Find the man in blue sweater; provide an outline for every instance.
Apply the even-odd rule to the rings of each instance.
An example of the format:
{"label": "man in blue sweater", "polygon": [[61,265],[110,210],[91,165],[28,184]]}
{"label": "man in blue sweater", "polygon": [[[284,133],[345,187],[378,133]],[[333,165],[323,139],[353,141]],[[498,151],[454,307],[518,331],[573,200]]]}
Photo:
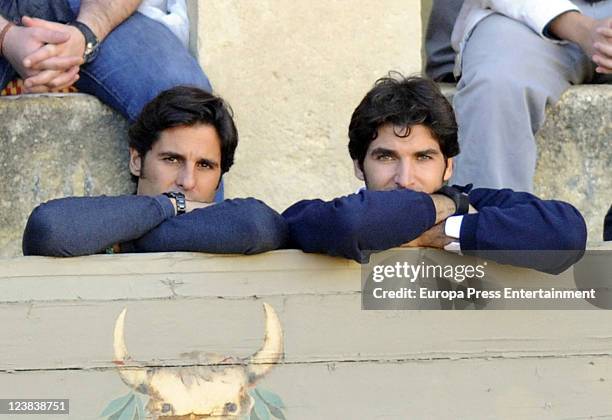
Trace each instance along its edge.
{"label": "man in blue sweater", "polygon": [[[404,78],[397,73],[377,81],[353,113],[349,128],[349,150],[357,177],[365,182],[366,188],[357,193],[325,202],[321,200],[303,200],[288,208],[283,214],[289,224],[291,246],[306,251],[346,257],[362,262],[368,260],[369,251],[378,251],[400,246],[438,248],[466,254],[475,254],[501,262],[530,267],[553,273],[561,272],[581,257],[586,241],[586,225],[580,213],[571,205],[560,201],[542,200],[528,193],[503,189],[499,190],[445,185],[453,172],[453,157],[459,153],[456,122],[452,108],[433,82],[419,77]],[[559,251],[539,259],[535,253],[517,251],[552,250]]]}
{"label": "man in blue sweater", "polygon": [[238,141],[238,134],[229,108],[222,99],[195,87],[183,87],[179,86],[163,92],[147,105],[129,131],[130,145],[129,167],[137,186],[136,195],[109,197],[72,197],[49,201],[37,207],[30,216],[23,237],[23,255],[71,256],[118,252],[198,251],[202,252],[252,254],[276,249],[283,245],[287,236],[286,222],[280,215],[262,202],[252,198],[228,200],[215,204],[213,200],[222,176],[232,166]]}

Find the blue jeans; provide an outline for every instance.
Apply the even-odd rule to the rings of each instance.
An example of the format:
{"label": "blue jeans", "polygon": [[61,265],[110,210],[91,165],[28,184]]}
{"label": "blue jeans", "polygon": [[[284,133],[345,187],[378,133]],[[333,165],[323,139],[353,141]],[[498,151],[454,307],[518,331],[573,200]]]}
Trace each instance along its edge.
{"label": "blue jeans", "polygon": [[[101,43],[96,59],[92,62],[81,66],[79,79],[75,85],[80,92],[91,94],[119,112],[131,122],[137,118],[143,106],[164,90],[179,85],[189,85],[198,87],[209,92],[212,90],[209,80],[197,62],[171,31],[162,24],[136,12],[113,30]],[[0,90],[18,75],[4,58],[0,57]],[[66,0],[70,10],[64,12],[73,16],[65,16],[69,22],[77,18],[81,0]],[[10,7],[15,13],[14,1],[2,0],[0,6],[4,15]],[[51,16],[37,15],[37,17],[54,21],[62,11],[55,10]],[[223,186],[221,183],[216,200],[223,198]]]}

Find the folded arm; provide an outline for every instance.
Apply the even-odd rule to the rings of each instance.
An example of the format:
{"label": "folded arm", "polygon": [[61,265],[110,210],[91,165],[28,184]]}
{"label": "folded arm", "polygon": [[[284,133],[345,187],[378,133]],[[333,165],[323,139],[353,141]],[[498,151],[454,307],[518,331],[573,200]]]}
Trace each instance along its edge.
{"label": "folded arm", "polygon": [[291,242],[291,246],[308,252],[323,253],[334,256],[341,256],[363,262],[368,259],[367,251],[383,250],[399,246],[417,237],[436,223],[446,218],[455,211],[453,202],[446,197],[426,194],[408,190],[382,191],[364,191],[325,202],[321,200],[306,200],[298,202],[286,210],[283,214],[289,225]]}
{"label": "folded arm", "polygon": [[70,256],[88,255],[98,253],[116,244],[133,240],[140,237],[164,221],[174,216],[175,210],[170,200],[164,196],[153,197],[129,195],[113,197],[72,197],[49,201],[37,207],[29,217],[23,237],[23,255]]}
{"label": "folded arm", "polygon": [[211,206],[194,210],[189,213],[169,219],[133,242],[134,251],[142,252],[183,251],[218,253],[253,254],[265,252],[283,247],[287,240],[288,231],[286,223],[282,216],[262,202],[252,198],[227,200]]}
{"label": "folded arm", "polygon": [[471,191],[469,195],[471,204],[478,209],[478,213],[465,215],[462,221],[460,231],[460,244],[462,253],[475,254],[504,263],[532,268],[542,271],[556,274],[562,272],[582,257],[586,244],[586,226],[582,215],[571,204],[553,200],[542,200],[530,194],[506,189],[494,190],[481,188]]}

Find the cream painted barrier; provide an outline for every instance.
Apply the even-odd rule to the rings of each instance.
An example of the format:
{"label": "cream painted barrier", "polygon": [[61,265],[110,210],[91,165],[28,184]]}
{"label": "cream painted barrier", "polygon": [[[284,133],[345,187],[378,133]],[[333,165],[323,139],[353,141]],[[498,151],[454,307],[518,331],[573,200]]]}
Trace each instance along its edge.
{"label": "cream painted barrier", "polygon": [[[287,419],[402,418],[562,418],[606,416],[612,411],[612,311],[363,311],[360,307],[360,267],[354,262],[288,250],[247,257],[184,253],[96,256],[65,259],[26,257],[0,260],[0,317],[4,329],[0,347],[0,395],[4,398],[70,398],[70,419],[96,418],[110,401],[130,391],[121,380],[113,361],[113,327],[119,313],[126,307],[125,340],[133,359],[128,366],[176,366],[188,369],[221,369],[233,361],[204,362],[200,355],[207,353],[246,358],[262,345],[264,330],[263,301],[276,310],[284,333],[285,358],[257,384],[282,398]],[[490,264],[489,268],[499,277],[515,283],[534,275],[532,271]]]}

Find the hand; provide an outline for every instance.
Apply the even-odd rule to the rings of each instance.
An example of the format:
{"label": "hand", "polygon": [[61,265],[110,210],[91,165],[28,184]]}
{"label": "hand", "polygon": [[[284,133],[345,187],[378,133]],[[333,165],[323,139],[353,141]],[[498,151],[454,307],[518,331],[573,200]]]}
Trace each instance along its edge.
{"label": "hand", "polygon": [[23,60],[24,66],[28,69],[40,71],[38,73],[25,79],[24,84],[28,91],[35,92],[45,88],[50,89],[56,89],[69,86],[78,80],[79,67],[83,62],[82,58],[85,48],[85,38],[79,30],[72,26],[51,22],[36,18],[24,17],[21,22],[28,28],[54,31],[67,35],[67,39],[63,42],[45,45],[27,55]]}
{"label": "hand", "polygon": [[400,246],[402,247],[426,247],[442,249],[450,243],[454,241],[454,239],[445,235],[445,221],[435,225],[431,228],[423,233],[418,237],[411,241]]}
{"label": "hand", "polygon": [[74,26],[52,22],[37,18],[32,18],[24,16],[21,20],[25,27],[42,29],[61,33],[67,35],[65,41],[57,43],[50,43],[30,54],[24,60],[24,65],[28,68],[39,70],[46,70],[53,69],[66,71],[74,65],[73,59],[77,57],[80,58],[78,65],[82,64],[82,58],[84,54],[86,43],[84,35]]}
{"label": "hand", "polygon": [[608,18],[599,21],[595,29],[596,36],[593,45],[594,53],[591,57],[593,61],[597,64],[596,70],[595,71],[599,73],[612,74],[612,18]]}
{"label": "hand", "polygon": [[[443,249],[444,246],[454,241],[455,239],[445,235],[445,226],[446,220],[444,220],[423,233],[418,237],[411,241],[401,245],[401,247],[427,247]],[[470,203],[469,207],[468,214],[475,214],[479,212]]]}
{"label": "hand", "polygon": [[585,54],[597,64],[596,72],[609,74],[612,73],[612,17],[598,20],[589,17],[575,11],[571,11],[563,14],[554,19],[550,25],[551,32],[560,39],[571,41],[579,45]]}
{"label": "hand", "polygon": [[[29,28],[18,26],[13,26],[6,34],[4,41],[3,48],[4,56],[21,77],[25,79],[37,75],[41,71],[25,66],[24,61],[27,56],[43,47],[47,44],[51,45],[65,42],[70,38],[68,34],[44,28]],[[70,86],[76,79],[73,67],[82,60],[73,58],[64,61],[64,65],[69,65],[74,72],[70,73],[55,71],[51,76],[51,82],[53,82],[49,87],[45,87],[43,91],[47,91],[53,88],[62,88],[66,86]],[[26,92],[31,91],[26,88]]]}

